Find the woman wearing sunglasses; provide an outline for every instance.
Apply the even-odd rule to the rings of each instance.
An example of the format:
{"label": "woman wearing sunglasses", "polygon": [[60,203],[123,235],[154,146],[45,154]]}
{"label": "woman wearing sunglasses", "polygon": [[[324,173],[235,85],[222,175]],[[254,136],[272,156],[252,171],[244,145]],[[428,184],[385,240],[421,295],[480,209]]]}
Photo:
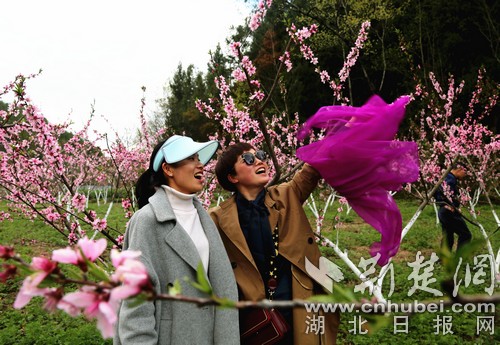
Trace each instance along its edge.
{"label": "woman wearing sunglasses", "polygon": [[[211,158],[219,146],[217,140],[201,143],[195,142],[189,137],[175,135],[167,140],[158,144],[152,153],[148,170],[142,174],[136,185],[136,195],[140,209],[133,215],[126,230],[123,249],[141,251],[141,260],[146,266],[156,292],[164,294],[178,282],[181,286],[181,293],[186,296],[209,297],[192,286],[191,282],[197,281],[197,269],[201,264],[215,294],[220,297],[236,300],[238,295],[235,281],[230,264],[216,227],[195,195],[202,190],[205,180],[202,168]],[[137,305],[133,301],[125,300],[121,305],[113,344],[239,344],[237,311],[233,309],[222,309],[211,306],[200,307],[191,303],[160,300],[146,301]]]}
{"label": "woman wearing sunglasses", "polygon": [[[266,188],[270,178],[265,152],[256,149],[247,143],[238,143],[228,147],[218,159],[215,170],[220,185],[225,189],[235,193],[228,199],[208,212],[219,229],[222,239],[232,265],[239,292],[239,299],[256,301],[266,299],[281,300],[304,299],[322,291],[305,272],[305,257],[318,266],[320,254],[314,235],[302,206],[321,178],[317,171],[307,164],[298,172],[290,182]],[[302,308],[278,310],[290,327],[278,344],[334,344],[339,322],[338,313],[325,314],[324,332],[311,332],[307,327],[318,315],[308,313]],[[243,334],[247,323],[251,323],[249,311],[240,311],[240,327]]]}

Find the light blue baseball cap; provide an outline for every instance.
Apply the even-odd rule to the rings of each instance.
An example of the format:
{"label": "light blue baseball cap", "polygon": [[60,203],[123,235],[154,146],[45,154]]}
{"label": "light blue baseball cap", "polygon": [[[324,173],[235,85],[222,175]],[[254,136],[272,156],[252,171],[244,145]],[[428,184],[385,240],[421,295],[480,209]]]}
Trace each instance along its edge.
{"label": "light blue baseball cap", "polygon": [[164,161],[170,164],[178,162],[193,155],[193,154],[198,153],[200,162],[204,165],[211,159],[219,146],[218,141],[214,140],[202,143],[193,141],[193,139],[189,137],[177,135],[174,135],[165,142],[157,153],[153,163],[153,169],[155,172],[159,170],[163,162]]}

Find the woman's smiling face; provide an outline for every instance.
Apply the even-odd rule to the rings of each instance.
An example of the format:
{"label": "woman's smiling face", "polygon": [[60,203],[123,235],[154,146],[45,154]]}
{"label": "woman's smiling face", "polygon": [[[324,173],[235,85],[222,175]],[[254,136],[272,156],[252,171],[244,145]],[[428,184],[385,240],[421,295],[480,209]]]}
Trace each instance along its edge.
{"label": "woman's smiling face", "polygon": [[241,154],[234,165],[234,171],[235,173],[229,176],[231,182],[235,183],[239,191],[242,192],[241,189],[261,189],[268,183],[270,178],[269,173],[269,168],[267,162],[262,160],[255,156],[256,151],[253,149],[243,152],[243,154],[250,153],[254,156],[254,161],[251,165],[245,162]]}
{"label": "woman's smiling face", "polygon": [[199,193],[203,188],[205,181],[203,168],[203,164],[200,162],[198,154],[195,154],[173,165],[163,163],[162,168],[167,177],[170,187],[182,193],[189,194]]}

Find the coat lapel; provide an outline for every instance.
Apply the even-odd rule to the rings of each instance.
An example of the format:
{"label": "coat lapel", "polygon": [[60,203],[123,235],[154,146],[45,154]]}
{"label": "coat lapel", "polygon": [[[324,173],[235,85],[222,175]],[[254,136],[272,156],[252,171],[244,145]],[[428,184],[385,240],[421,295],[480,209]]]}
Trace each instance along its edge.
{"label": "coat lapel", "polygon": [[[275,206],[276,202],[272,199],[269,193],[267,193],[265,203],[270,213],[269,218],[270,226],[272,231],[278,231],[279,243],[279,254],[286,258],[290,262],[296,265],[297,261],[292,252],[291,254],[287,249],[291,247],[282,244],[288,242],[285,238],[287,232],[282,229],[283,224],[279,224],[280,215],[284,220],[284,214],[282,215],[281,211],[277,210]],[[296,249],[296,246],[292,246],[292,248]],[[295,240],[291,242],[296,242]]]}
{"label": "coat lapel", "polygon": [[171,220],[175,224],[172,228],[168,227],[165,236],[165,241],[184,261],[196,271],[201,259],[195,246],[188,234],[176,220],[174,212],[168,200],[168,198],[163,188],[159,188],[157,191],[149,200],[158,222],[163,223]]}
{"label": "coat lapel", "polygon": [[208,270],[207,274],[210,275],[210,270],[218,269],[214,265],[214,263],[220,263],[216,259],[220,254],[220,252],[225,250],[218,236],[217,230],[212,220],[208,215],[206,211],[199,200],[196,197],[194,200],[194,205],[197,210],[200,220],[202,226],[208,241],[209,245],[209,262],[207,270]]}
{"label": "coat lapel", "polygon": [[234,195],[232,197],[219,206],[223,209],[220,217],[219,226],[228,238],[245,257],[249,261],[250,261],[257,271],[258,271],[257,267],[251,253],[238,220],[239,219],[238,214],[237,208]]}
{"label": "coat lapel", "polygon": [[[221,279],[220,273],[223,266],[221,263],[228,259],[217,229],[215,225],[205,209],[203,207],[200,201],[195,197],[194,203],[199,215],[201,223],[208,240],[209,246],[209,257],[208,272],[206,272],[206,276],[210,284],[215,284],[215,287],[221,283]],[[211,272],[220,272],[218,273],[211,274]],[[233,274],[230,270],[228,274]]]}
{"label": "coat lapel", "polygon": [[269,193],[266,193],[265,202],[265,204],[270,213],[269,216],[270,227],[271,231],[274,231],[278,225],[278,221],[279,219],[280,213],[275,207],[275,201],[271,199]]}
{"label": "coat lapel", "polygon": [[187,263],[196,271],[201,261],[199,254],[194,244],[189,236],[180,224],[176,223],[176,224],[172,230],[168,232],[165,238],[166,243]]}

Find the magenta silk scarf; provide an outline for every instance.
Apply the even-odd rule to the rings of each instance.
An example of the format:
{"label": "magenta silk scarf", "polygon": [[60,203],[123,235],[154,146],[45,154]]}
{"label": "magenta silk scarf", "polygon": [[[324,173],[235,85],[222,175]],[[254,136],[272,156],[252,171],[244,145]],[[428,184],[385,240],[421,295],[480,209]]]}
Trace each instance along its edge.
{"label": "magenta silk scarf", "polygon": [[396,191],[402,189],[402,184],[417,180],[419,173],[418,148],[415,142],[398,141],[394,139],[405,113],[405,107],[409,100],[407,96],[400,97],[392,104],[385,103],[379,96],[374,95],[362,107],[342,106],[326,106],[319,109],[317,113],[308,119],[297,135],[300,141],[304,140],[313,128],[326,129],[325,138],[297,149],[297,157],[317,169],[324,179],[341,195],[345,197],[354,211],[381,234],[381,241],[372,243],[369,253],[374,257],[380,253],[377,264],[384,265],[397,253],[400,245],[402,228],[402,218],[399,210],[389,191]]}

